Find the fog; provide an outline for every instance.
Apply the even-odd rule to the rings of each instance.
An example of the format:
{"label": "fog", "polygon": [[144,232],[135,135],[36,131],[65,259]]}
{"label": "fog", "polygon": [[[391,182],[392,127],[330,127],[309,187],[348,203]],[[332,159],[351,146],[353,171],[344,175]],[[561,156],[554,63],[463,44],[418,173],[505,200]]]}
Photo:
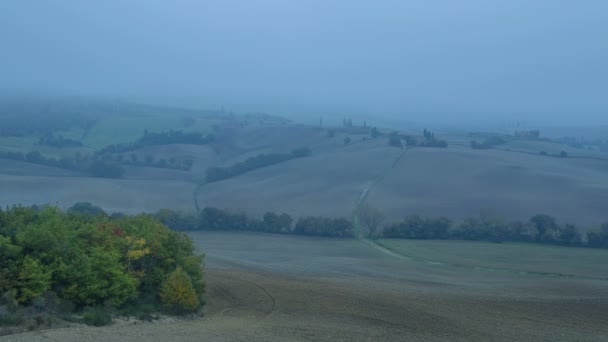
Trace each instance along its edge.
{"label": "fog", "polygon": [[239,111],[264,111],[285,115],[317,117],[321,114],[374,116],[397,119],[457,122],[526,120],[534,122],[605,123],[608,119],[608,19],[608,1],[519,0],[405,1],[308,0],[304,1],[266,0],[161,1],[143,0],[69,1],[5,0],[0,3],[0,87],[3,91],[116,97],[148,102],[206,108],[224,106]]}

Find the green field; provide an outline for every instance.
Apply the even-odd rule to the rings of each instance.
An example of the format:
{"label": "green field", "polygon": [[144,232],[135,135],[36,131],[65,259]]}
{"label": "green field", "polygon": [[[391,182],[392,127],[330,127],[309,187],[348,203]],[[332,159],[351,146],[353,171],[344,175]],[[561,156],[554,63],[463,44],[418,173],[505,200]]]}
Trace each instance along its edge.
{"label": "green field", "polygon": [[171,130],[195,131],[205,133],[210,132],[211,122],[207,120],[199,119],[191,126],[185,127],[181,116],[147,114],[145,115],[126,115],[122,116],[114,115],[106,117],[99,117],[96,122],[88,131],[75,127],[69,130],[58,131],[53,134],[80,141],[84,144],[83,148],[64,148],[60,149],[36,144],[41,136],[10,137],[0,136],[0,150],[20,152],[40,151],[45,157],[55,157],[72,156],[77,151],[85,153],[105,147],[112,144],[128,143],[136,141],[144,134],[145,130],[152,132],[161,132]]}
{"label": "green field", "polygon": [[608,279],[608,250],[538,245],[518,243],[499,243],[456,241],[438,241],[387,239],[381,239],[378,243],[400,254],[422,262],[444,264],[450,266],[493,271],[500,271],[520,273],[536,273],[540,274],[598,278]]}

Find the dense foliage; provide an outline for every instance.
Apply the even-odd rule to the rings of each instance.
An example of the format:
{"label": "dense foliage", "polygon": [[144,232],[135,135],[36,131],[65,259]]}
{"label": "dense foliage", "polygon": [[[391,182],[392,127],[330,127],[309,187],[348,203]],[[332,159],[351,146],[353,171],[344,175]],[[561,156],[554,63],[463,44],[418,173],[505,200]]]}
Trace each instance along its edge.
{"label": "dense foliage", "polygon": [[67,131],[73,128],[78,128],[86,130],[91,128],[95,124],[95,120],[81,113],[73,114],[60,113],[58,108],[56,112],[47,108],[43,110],[18,108],[12,108],[8,102],[2,101],[0,105],[0,118],[3,122],[0,126],[0,136],[5,136],[22,137],[34,135],[40,136],[52,134],[59,131]]}
{"label": "dense foliage", "polygon": [[129,143],[110,145],[97,152],[99,155],[107,154],[129,152],[143,147],[172,144],[206,145],[214,141],[214,135],[203,136],[200,132],[188,132],[169,130],[171,131],[165,132],[153,133],[145,131],[144,135],[135,142]]}
{"label": "dense foliage", "polygon": [[66,138],[61,135],[56,136],[52,134],[48,134],[43,137],[41,137],[37,143],[37,145],[50,146],[50,147],[61,148],[75,147],[79,147],[83,146],[82,142],[72,139]]}
{"label": "dense foliage", "polygon": [[447,148],[448,146],[447,142],[445,140],[441,140],[437,138],[436,138],[435,134],[430,131],[426,129],[424,129],[423,134],[423,140],[418,142],[416,146],[427,147]]}
{"label": "dense foliage", "polygon": [[501,137],[497,136],[493,136],[487,138],[481,142],[474,140],[471,141],[471,148],[476,149],[489,149],[496,146],[506,143],[506,140]]}
{"label": "dense foliage", "polygon": [[352,222],[344,218],[335,218],[315,217],[309,216],[307,217],[303,217],[298,220],[292,233],[300,235],[309,235],[329,237],[354,237],[354,228]]}
{"label": "dense foliage", "polygon": [[[198,308],[205,288],[202,270],[202,256],[194,255],[194,246],[189,237],[169,229],[153,217],[148,215],[111,219],[103,215],[84,215],[76,213],[65,213],[53,207],[38,210],[34,208],[15,207],[0,211],[0,302],[13,307],[37,305],[42,306],[60,305],[78,310],[88,307],[102,306],[108,308],[118,308],[146,303],[163,303],[172,308],[184,304],[182,309],[191,311]],[[171,291],[163,290],[171,280],[172,275],[178,269],[187,276],[181,275],[183,286],[193,290],[188,295],[187,303],[173,297]]]}
{"label": "dense foliage", "polygon": [[572,224],[559,225],[554,218],[548,215],[541,214],[533,216],[528,222],[507,222],[482,216],[463,220],[459,225],[445,218],[432,219],[415,216],[409,216],[400,222],[390,224],[384,227],[383,236],[387,238],[426,239],[444,239],[473,240],[499,242],[507,241],[516,242],[529,242],[573,246],[603,248],[608,248],[608,224],[604,224],[600,230],[584,233]]}
{"label": "dense foliage", "polygon": [[311,155],[311,150],[307,147],[301,147],[296,149],[295,149],[290,153],[281,153],[261,154],[254,157],[251,157],[244,161],[235,164],[229,167],[211,167],[206,170],[206,182],[214,182],[234,177],[256,169],[273,165],[297,158],[303,158]]}
{"label": "dense foliage", "polygon": [[162,209],[155,213],[155,217],[172,229],[184,231],[189,230],[239,231],[248,231],[272,233],[292,234],[333,237],[354,237],[352,222],[344,218],[306,217],[300,218],[294,226],[292,217],[286,213],[279,214],[271,212],[265,213],[261,219],[249,216],[243,213],[208,207],[202,210],[197,215],[182,213],[167,209]]}
{"label": "dense foliage", "polygon": [[[61,168],[83,173],[94,177],[109,178],[122,178],[125,172],[123,165],[128,165],[175,169],[182,170],[190,170],[194,162],[190,159],[178,160],[174,158],[155,160],[153,156],[149,155],[140,158],[135,152],[127,155],[121,154],[144,146],[179,143],[203,145],[213,141],[213,136],[204,137],[199,133],[185,133],[181,131],[170,131],[159,133],[147,133],[135,143],[111,145],[91,155],[82,155],[78,152],[73,155],[59,158],[46,157],[38,151],[32,151],[27,153],[17,152],[0,152],[0,158],[22,161],[42,165]],[[75,147],[83,145],[78,141],[48,134],[38,141],[38,145],[46,145],[59,148],[64,147]]]}
{"label": "dense foliage", "polygon": [[435,134],[428,130],[424,129],[422,137],[416,137],[409,135],[402,135],[397,132],[393,132],[388,135],[388,145],[395,147],[402,147],[403,145],[402,141],[403,139],[408,147],[424,147],[447,148],[448,144],[445,140],[441,140],[435,137]]}
{"label": "dense foliage", "polygon": [[32,151],[27,153],[17,152],[0,152],[0,158],[8,159],[32,163],[34,164],[60,168],[83,173],[93,177],[112,178],[120,178],[125,174],[125,169],[118,163],[110,160],[106,160],[91,158],[87,156],[83,157],[77,152],[74,157],[64,157],[59,159],[50,157],[46,157],[38,151]]}

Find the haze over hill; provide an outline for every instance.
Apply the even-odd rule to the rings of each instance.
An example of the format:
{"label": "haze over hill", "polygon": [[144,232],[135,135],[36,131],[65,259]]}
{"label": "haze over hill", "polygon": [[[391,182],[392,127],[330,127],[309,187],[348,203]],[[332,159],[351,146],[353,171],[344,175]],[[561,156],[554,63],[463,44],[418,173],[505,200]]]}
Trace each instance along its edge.
{"label": "haze over hill", "polygon": [[601,0],[468,0],[454,1],[251,0],[5,1],[0,4],[0,341],[285,341],[608,341],[608,105],[608,2]]}
{"label": "haze over hill", "polygon": [[608,5],[605,1],[593,0],[582,3],[564,0],[516,1],[446,1],[430,4],[426,1],[388,1],[381,4],[371,1],[220,1],[109,1],[85,3],[64,0],[51,2],[26,1],[3,1],[0,5],[0,39],[3,43],[0,89],[72,95],[100,95],[138,100],[142,102],[205,108],[227,107],[239,111],[265,111],[317,122],[319,115],[378,117],[438,123],[513,122],[608,123],[606,90],[608,48],[604,41],[608,31],[605,15]]}

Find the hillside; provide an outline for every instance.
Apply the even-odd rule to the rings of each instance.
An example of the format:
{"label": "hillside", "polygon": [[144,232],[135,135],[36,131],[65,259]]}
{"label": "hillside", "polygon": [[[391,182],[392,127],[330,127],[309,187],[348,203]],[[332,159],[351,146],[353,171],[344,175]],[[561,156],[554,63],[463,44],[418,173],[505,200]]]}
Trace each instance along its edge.
{"label": "hillside", "polygon": [[[195,197],[199,205],[240,210],[259,216],[267,211],[286,212],[293,216],[314,215],[351,217],[356,201],[367,186],[382,178],[367,195],[369,204],[382,210],[390,222],[408,215],[441,216],[458,219],[483,213],[497,218],[524,220],[537,213],[547,213],[561,221],[595,226],[607,220],[608,184],[608,153],[575,148],[547,140],[539,141],[516,139],[490,149],[470,149],[470,136],[454,133],[443,135],[449,144],[448,148],[410,147],[399,161],[393,164],[401,148],[388,146],[386,136],[371,137],[367,128],[323,128],[290,123],[283,119],[262,114],[238,115],[227,112],[196,111],[136,105],[94,103],[87,105],[77,102],[73,104],[50,104],[49,120],[57,120],[55,131],[72,138],[80,131],[85,130],[80,156],[95,152],[101,142],[112,144],[135,141],[145,128],[184,130],[188,132],[212,132],[216,140],[204,145],[181,143],[143,146],[123,152],[106,154],[104,158],[124,164],[125,173],[122,179],[100,179],[72,170],[0,158],[1,205],[54,203],[65,208],[78,201],[92,202],[109,211],[140,212],[168,208],[184,211],[195,211]],[[231,178],[199,186],[205,179],[205,171],[211,167],[228,167],[261,154],[284,153],[305,145],[313,151],[310,157],[294,159],[243,173]],[[37,149],[49,156],[73,155],[76,150],[35,145],[42,127],[20,124],[13,112],[4,107],[3,117],[17,127],[34,131],[18,137],[0,135],[0,150],[10,151],[22,141],[31,142],[20,147],[24,153]],[[88,110],[87,119],[74,128],[69,118]],[[114,133],[113,126],[120,126],[128,121],[130,134]],[[28,116],[35,115],[36,109],[19,109]],[[568,158],[555,157],[562,151],[567,151]],[[189,167],[172,167],[189,162]],[[546,156],[540,155],[539,150],[547,152]]]}

